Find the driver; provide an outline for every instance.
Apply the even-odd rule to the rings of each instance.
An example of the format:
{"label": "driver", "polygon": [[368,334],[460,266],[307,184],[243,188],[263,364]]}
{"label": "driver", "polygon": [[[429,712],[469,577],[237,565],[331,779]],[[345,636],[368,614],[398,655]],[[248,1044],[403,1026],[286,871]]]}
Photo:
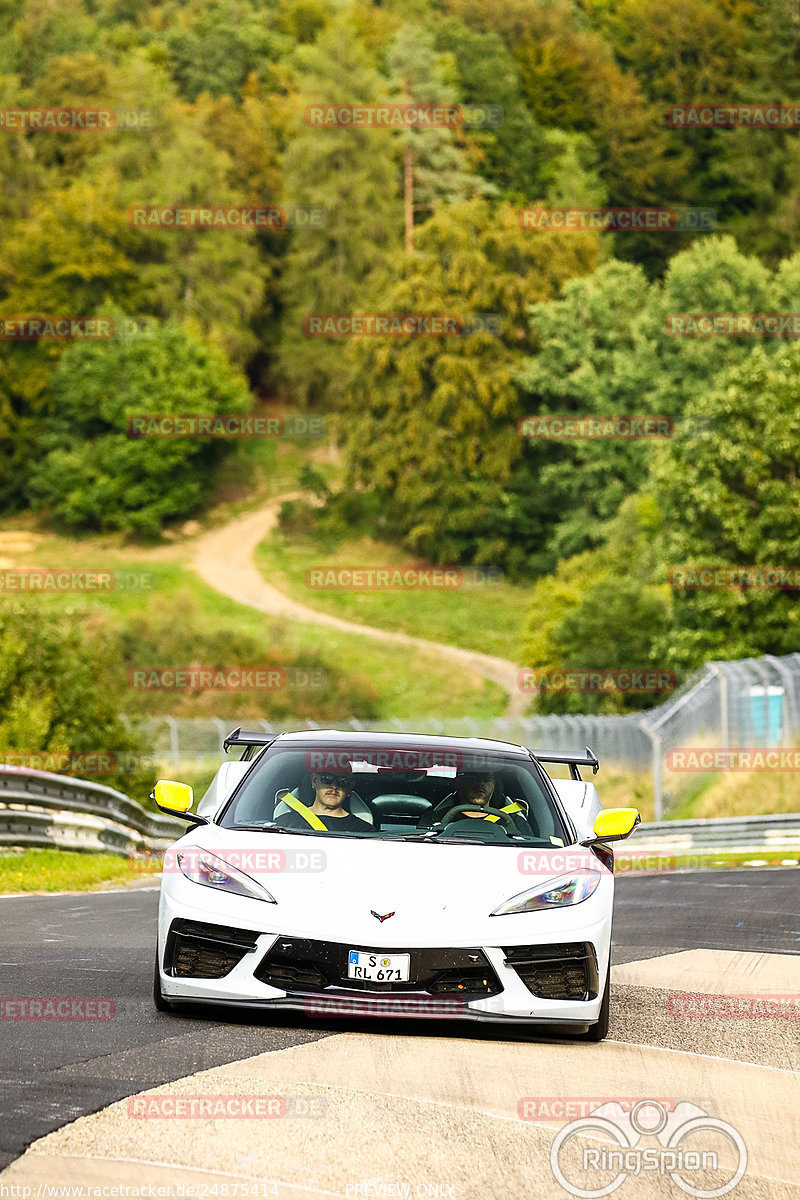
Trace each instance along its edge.
{"label": "driver", "polygon": [[290,793],[283,796],[283,800],[292,811],[277,818],[275,823],[285,828],[301,830],[305,829],[326,830],[333,832],[361,832],[372,829],[369,822],[352,815],[349,810],[349,799],[353,788],[351,771],[340,770],[334,773],[316,772],[311,773],[311,783],[314,794],[313,802],[309,807]]}
{"label": "driver", "polygon": [[495,814],[484,812],[488,808],[494,808],[511,815],[511,820],[518,833],[528,837],[532,836],[532,831],[526,818],[523,805],[514,800],[503,802],[500,797],[495,801],[497,789],[495,776],[491,771],[466,769],[457,771],[455,782],[456,791],[447,795],[420,823],[420,828],[440,823],[449,810],[458,804],[469,804],[475,807],[454,816],[454,822],[469,817],[503,825],[501,818]]}

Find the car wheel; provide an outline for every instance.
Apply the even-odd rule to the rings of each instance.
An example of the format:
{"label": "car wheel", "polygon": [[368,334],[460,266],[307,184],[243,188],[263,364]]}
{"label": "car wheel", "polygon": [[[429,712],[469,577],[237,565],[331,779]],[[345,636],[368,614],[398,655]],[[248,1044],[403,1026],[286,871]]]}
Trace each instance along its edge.
{"label": "car wheel", "polygon": [[588,1030],[580,1036],[585,1040],[599,1042],[605,1039],[609,1032],[610,1014],[610,964],[609,964],[598,1021],[589,1026]]}
{"label": "car wheel", "polygon": [[172,1004],[166,1000],[162,992],[160,978],[158,954],[158,948],[156,948],[156,953],[154,969],[153,997],[155,1008],[161,1012],[168,1012],[172,1011]]}

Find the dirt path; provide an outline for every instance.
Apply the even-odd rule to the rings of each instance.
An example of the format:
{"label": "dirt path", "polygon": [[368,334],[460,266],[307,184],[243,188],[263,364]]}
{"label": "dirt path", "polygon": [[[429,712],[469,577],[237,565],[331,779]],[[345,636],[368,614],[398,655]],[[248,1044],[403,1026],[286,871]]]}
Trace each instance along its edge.
{"label": "dirt path", "polygon": [[521,715],[528,699],[517,687],[517,667],[509,661],[474,651],[353,622],[312,608],[293,599],[265,581],[255,565],[253,557],[256,547],[277,524],[279,510],[283,501],[300,497],[301,493],[292,493],[277,498],[261,509],[246,514],[224,527],[212,530],[199,537],[192,548],[191,565],[209,585],[230,598],[264,613],[310,624],[368,637],[373,641],[382,641],[432,651],[459,668],[475,673],[500,685],[509,695],[507,715]]}

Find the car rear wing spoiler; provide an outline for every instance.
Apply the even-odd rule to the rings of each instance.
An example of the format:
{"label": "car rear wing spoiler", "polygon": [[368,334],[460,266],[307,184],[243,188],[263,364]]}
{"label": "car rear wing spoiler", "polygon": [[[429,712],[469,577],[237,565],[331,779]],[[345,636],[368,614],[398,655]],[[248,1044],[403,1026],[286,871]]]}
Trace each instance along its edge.
{"label": "car rear wing spoiler", "polygon": [[248,759],[253,756],[249,751],[267,746],[274,740],[276,735],[271,733],[252,731],[243,731],[241,727],[237,727],[223,740],[223,749],[227,755],[232,746],[241,746],[247,748],[243,758]]}
{"label": "car rear wing spoiler", "polygon": [[569,766],[571,779],[580,781],[582,778],[579,770],[579,766],[592,766],[592,774],[596,774],[599,768],[599,762],[596,756],[590,748],[586,747],[584,753],[562,752],[547,752],[531,751],[535,758],[543,764],[561,764]]}

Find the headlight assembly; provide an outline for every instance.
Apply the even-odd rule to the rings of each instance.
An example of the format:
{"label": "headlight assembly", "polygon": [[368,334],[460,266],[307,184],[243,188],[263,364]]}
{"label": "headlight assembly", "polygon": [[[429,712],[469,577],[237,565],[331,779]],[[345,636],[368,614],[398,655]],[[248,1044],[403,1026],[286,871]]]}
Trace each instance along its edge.
{"label": "headlight assembly", "polygon": [[491,916],[509,915],[518,913],[548,910],[576,905],[582,902],[592,895],[600,883],[601,873],[587,868],[577,873],[569,873],[546,881],[534,888],[518,894],[506,901],[493,912]]}
{"label": "headlight assembly", "polygon": [[217,855],[197,847],[186,847],[177,852],[176,857],[179,868],[185,877],[195,883],[220,890],[230,894],[253,898],[275,904],[277,902],[268,890],[255,880]]}

